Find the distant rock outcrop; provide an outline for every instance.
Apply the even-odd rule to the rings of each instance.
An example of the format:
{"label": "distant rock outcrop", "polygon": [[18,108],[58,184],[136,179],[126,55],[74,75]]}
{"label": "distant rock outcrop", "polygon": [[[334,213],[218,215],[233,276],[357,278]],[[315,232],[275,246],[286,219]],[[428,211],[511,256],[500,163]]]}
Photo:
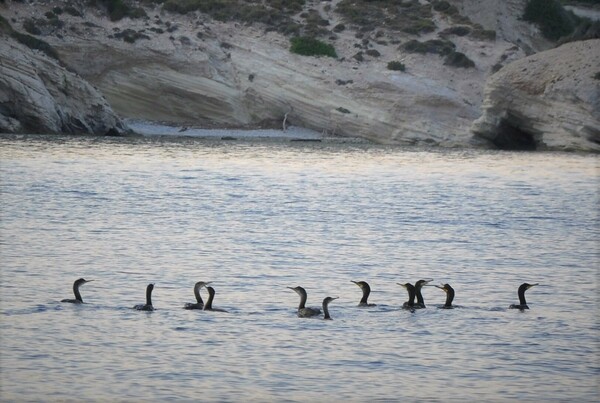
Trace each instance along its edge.
{"label": "distant rock outcrop", "polygon": [[97,90],[79,76],[65,69],[55,60],[40,52],[32,50],[16,41],[7,35],[0,34],[0,133],[45,133],[93,134],[102,135],[126,132],[126,127]]}
{"label": "distant rock outcrop", "polygon": [[600,151],[600,39],[572,42],[551,50],[545,51],[512,63],[490,77],[486,85],[482,116],[473,123],[472,130],[478,138],[484,139],[503,149],[522,149],[588,151]]}

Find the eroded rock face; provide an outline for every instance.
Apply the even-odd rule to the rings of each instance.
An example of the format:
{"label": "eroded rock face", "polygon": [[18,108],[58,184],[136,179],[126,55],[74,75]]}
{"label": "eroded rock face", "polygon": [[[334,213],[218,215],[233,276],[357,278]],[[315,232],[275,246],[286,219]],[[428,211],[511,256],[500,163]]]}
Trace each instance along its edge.
{"label": "eroded rock face", "polygon": [[97,90],[77,75],[66,70],[53,59],[40,52],[34,51],[18,43],[8,36],[0,34],[0,132],[9,133],[45,133],[93,134],[102,135],[126,132],[126,127]]}
{"label": "eroded rock face", "polygon": [[490,77],[486,85],[482,116],[474,122],[471,129],[477,138],[483,138],[501,149],[522,149],[588,151],[600,152],[600,80],[597,76],[600,72],[600,39],[567,43],[557,48],[539,53],[512,63]]}

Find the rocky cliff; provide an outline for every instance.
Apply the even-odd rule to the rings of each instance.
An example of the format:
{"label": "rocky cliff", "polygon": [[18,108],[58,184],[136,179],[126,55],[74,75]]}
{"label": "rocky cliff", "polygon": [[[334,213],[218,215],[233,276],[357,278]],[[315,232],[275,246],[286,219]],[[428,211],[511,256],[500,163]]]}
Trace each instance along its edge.
{"label": "rocky cliff", "polygon": [[587,150],[600,151],[600,39],[569,43],[554,49],[538,53],[510,64],[491,77],[486,85],[482,116],[473,123],[472,131],[500,148],[570,150]]}
{"label": "rocky cliff", "polygon": [[[303,15],[316,16],[332,32],[327,38],[335,47],[338,57],[307,57],[291,53],[289,37],[258,24],[218,21],[205,14],[193,11],[184,15],[167,11],[156,3],[141,2],[146,17],[111,21],[101,9],[87,7],[84,2],[47,1],[37,0],[34,4],[7,0],[8,8],[0,9],[5,16],[24,26],[29,21],[46,24],[40,35],[56,49],[64,63],[99,89],[121,117],[204,127],[253,127],[267,124],[281,127],[282,121],[329,134],[361,137],[381,143],[438,145],[449,147],[494,147],[496,143],[482,140],[470,131],[473,121],[481,116],[485,80],[501,67],[550,46],[533,26],[519,19],[527,0],[455,0],[447,2],[407,1],[402,5],[425,11],[420,22],[427,28],[417,32],[407,32],[383,25],[372,27],[356,26],[335,10],[342,1],[305,2],[305,12],[294,16],[296,22]],[[52,10],[68,4],[79,5],[77,14],[52,16],[54,25],[48,23]],[[463,57],[457,66],[448,61],[448,52]],[[388,69],[389,62],[403,63],[405,71]],[[443,9],[442,3],[453,5],[455,9]]]}
{"label": "rocky cliff", "polygon": [[112,135],[123,133],[126,129],[120,119],[113,111],[101,94],[82,78],[60,66],[58,62],[41,52],[32,50],[16,41],[7,35],[0,34],[0,132],[11,133],[60,133]]}

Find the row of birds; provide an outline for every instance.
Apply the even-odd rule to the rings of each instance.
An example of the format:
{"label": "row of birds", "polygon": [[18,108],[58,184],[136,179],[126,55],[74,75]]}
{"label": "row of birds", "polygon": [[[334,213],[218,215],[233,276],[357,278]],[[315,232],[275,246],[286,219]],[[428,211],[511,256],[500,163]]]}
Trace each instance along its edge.
{"label": "row of birds", "polygon": [[[195,303],[186,303],[183,308],[199,310],[227,312],[212,306],[215,294],[214,288],[209,286],[210,282],[198,281],[194,287]],[[302,286],[288,287],[300,296],[300,301],[297,312],[299,317],[314,317],[323,314],[325,319],[331,319],[328,308],[329,303],[339,297],[326,297],[322,303],[322,311],[318,308],[306,307],[307,293]],[[421,279],[414,284],[408,283],[396,283],[406,289],[408,293],[408,300],[403,303],[403,308],[409,310],[425,308],[424,299],[421,292],[422,288],[430,283],[433,279]],[[525,291],[538,284],[522,283],[518,289],[519,304],[512,304],[508,308],[521,310],[529,309],[525,297]],[[368,302],[371,289],[368,283],[364,281],[351,281],[362,289],[362,297],[358,305],[360,307],[371,307],[377,305]],[[83,301],[79,289],[84,284],[93,281],[80,278],[74,282],[73,287],[75,299],[64,299],[60,302],[81,304]],[[448,284],[434,286],[443,290],[446,294],[446,303],[439,308],[448,309],[453,309],[452,303],[455,295],[454,289]],[[154,311],[151,298],[154,284],[149,284],[146,289],[146,304],[135,305],[132,309],[143,311]],[[207,289],[209,296],[205,304],[199,292],[204,286]]]}

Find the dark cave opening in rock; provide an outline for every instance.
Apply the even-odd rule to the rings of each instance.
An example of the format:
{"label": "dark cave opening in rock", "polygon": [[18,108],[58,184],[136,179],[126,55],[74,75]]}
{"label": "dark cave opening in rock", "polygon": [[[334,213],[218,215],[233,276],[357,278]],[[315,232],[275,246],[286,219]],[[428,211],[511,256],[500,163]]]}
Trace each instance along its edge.
{"label": "dark cave opening in rock", "polygon": [[504,150],[518,150],[527,151],[536,150],[537,146],[534,136],[506,119],[503,119],[498,127],[496,136],[492,141],[497,148]]}

